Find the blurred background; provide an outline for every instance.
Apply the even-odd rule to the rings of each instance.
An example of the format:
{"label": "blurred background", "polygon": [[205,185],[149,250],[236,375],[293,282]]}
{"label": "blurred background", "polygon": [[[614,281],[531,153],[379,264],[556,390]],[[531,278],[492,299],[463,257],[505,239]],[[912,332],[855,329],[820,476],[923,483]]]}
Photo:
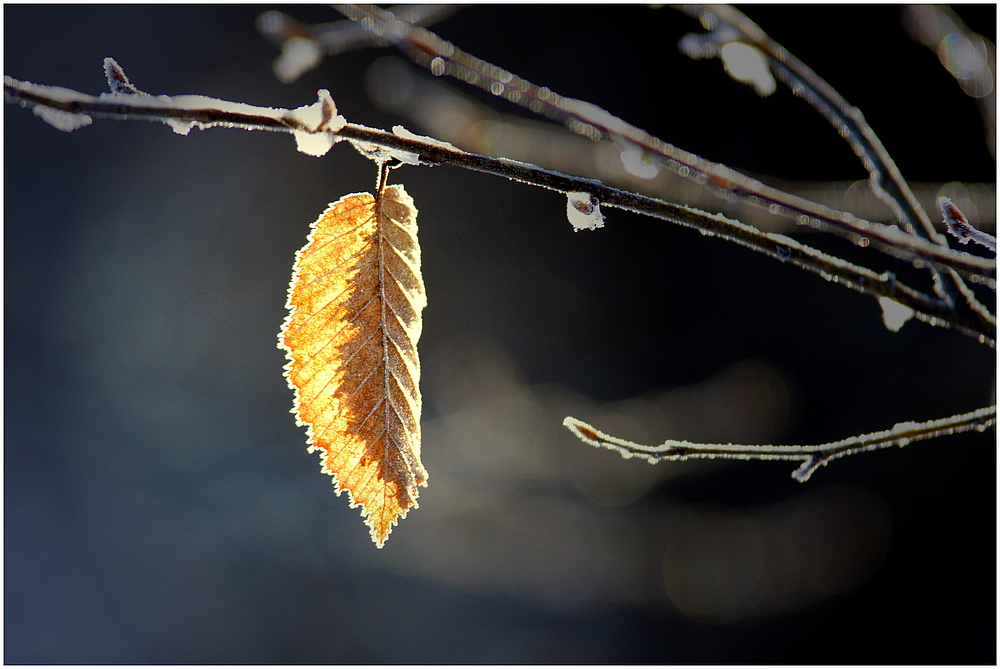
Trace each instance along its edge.
{"label": "blurred background", "polygon": [[[652,466],[577,442],[560,424],[570,414],[614,435],[649,444],[668,438],[745,443],[817,443],[980,408],[995,401],[995,353],[966,336],[912,321],[895,334],[884,328],[876,301],[695,231],[610,208],[602,230],[573,232],[560,194],[450,167],[403,167],[393,173],[417,202],[428,300],[422,335],[424,460],[430,485],[381,551],[374,547],[358,511],[336,496],[294,421],[277,341],[293,259],[315,217],[344,194],[375,188],[375,166],[344,142],[320,159],[298,153],[290,135],[215,128],[180,137],[161,124],[103,121],[66,135],[13,104],[4,107],[5,321],[5,663],[996,663],[996,455],[993,429],[838,460],[801,485],[790,478],[795,463],[703,461]],[[254,27],[267,6],[4,6],[4,74],[96,94],[106,90],[101,59],[114,56],[138,88],[156,94],[199,94],[264,106],[301,107],[327,87],[347,120],[387,129],[396,124],[475,150],[522,158],[721,212],[722,203],[642,171],[502,100],[417,68],[393,48],[367,48],[329,57],[289,84],[277,80],[271,67],[280,50]],[[567,96],[589,100],[679,147],[861,215],[889,220],[867,191],[865,170],[834,129],[784,87],[766,99],[726,76],[719,61],[691,61],[676,46],[699,23],[666,7],[468,6],[437,22],[432,29],[471,53]],[[926,203],[946,192],[984,229],[995,230],[995,163],[979,107],[926,47],[909,36],[901,6],[782,6],[746,7],[748,16],[858,106]],[[901,263],[824,235],[793,230],[798,239],[930,289],[926,276]],[[976,4],[955,10],[971,29],[995,41],[996,6]],[[330,8],[281,6],[281,12],[307,24],[339,20]]]}

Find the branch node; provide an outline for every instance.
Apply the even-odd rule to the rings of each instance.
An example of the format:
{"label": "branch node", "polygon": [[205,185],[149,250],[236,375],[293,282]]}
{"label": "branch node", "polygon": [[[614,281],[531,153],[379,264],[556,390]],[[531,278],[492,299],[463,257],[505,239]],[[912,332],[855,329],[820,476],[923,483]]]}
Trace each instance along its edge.
{"label": "branch node", "polygon": [[121,67],[113,58],[109,57],[104,59],[104,69],[110,90],[112,94],[141,95],[150,95],[139,90],[131,83]]}
{"label": "branch node", "polygon": [[813,455],[804,461],[791,475],[795,480],[801,483],[807,482],[813,473],[821,466],[825,466],[829,460],[818,455]]}

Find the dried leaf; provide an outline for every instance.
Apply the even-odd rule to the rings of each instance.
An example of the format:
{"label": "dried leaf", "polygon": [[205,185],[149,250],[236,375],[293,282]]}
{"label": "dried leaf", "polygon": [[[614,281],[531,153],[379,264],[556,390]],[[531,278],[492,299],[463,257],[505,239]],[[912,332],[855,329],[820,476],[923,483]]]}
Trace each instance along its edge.
{"label": "dried leaf", "polygon": [[307,426],[309,452],[320,451],[323,471],[333,476],[337,494],[348,490],[352,508],[360,505],[373,539],[381,549],[397,519],[417,507],[418,485],[426,486],[427,474],[420,461],[420,370],[416,347],[421,331],[421,313],[426,301],[420,270],[420,252],[416,235],[416,210],[412,200],[400,184],[386,187],[377,201],[370,193],[351,194],[332,204],[314,224],[307,245],[297,253],[287,306],[291,310],[282,328],[279,345],[287,354],[286,376],[295,393],[295,409],[298,424]]}

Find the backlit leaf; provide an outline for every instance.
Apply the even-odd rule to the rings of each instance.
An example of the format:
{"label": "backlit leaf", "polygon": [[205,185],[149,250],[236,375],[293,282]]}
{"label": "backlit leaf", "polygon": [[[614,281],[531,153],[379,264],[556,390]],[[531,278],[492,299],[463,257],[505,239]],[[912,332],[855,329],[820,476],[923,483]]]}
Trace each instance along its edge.
{"label": "backlit leaf", "polygon": [[279,344],[290,361],[285,367],[286,376],[295,393],[294,411],[299,424],[307,426],[309,452],[319,451],[323,471],[333,476],[337,494],[347,490],[352,508],[360,505],[374,542],[381,548],[398,518],[417,506],[418,485],[426,486],[427,474],[420,461],[420,369],[416,346],[421,330],[421,313],[426,301],[421,274],[414,202],[400,184],[386,187],[378,200],[368,193],[349,194],[330,206],[313,225],[306,246],[297,252],[287,305],[290,312],[282,328]]}

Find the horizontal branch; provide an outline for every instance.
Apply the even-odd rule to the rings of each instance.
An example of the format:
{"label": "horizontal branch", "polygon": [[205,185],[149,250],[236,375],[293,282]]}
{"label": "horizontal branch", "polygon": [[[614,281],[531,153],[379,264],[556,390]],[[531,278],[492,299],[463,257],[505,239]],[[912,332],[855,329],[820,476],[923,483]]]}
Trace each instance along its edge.
{"label": "horizontal branch", "polygon": [[802,461],[802,465],[791,474],[798,481],[805,482],[818,467],[838,458],[863,452],[896,446],[903,447],[913,442],[974,430],[981,432],[994,425],[996,420],[996,406],[991,406],[968,413],[922,423],[909,422],[897,424],[889,430],[854,437],[821,445],[791,446],[721,444],[708,444],[669,440],[658,446],[646,446],[608,435],[575,418],[567,417],[563,423],[572,433],[586,443],[616,451],[626,459],[636,457],[651,462],[686,460],[692,458],[712,459],[719,458],[729,459]]}
{"label": "horizontal branch", "polygon": [[[938,233],[884,146],[859,109],[851,105],[831,86],[802,62],[773,40],[739,10],[728,5],[690,5],[677,7],[705,25],[715,25],[708,34],[691,34],[682,41],[682,50],[695,57],[723,54],[727,45],[739,42],[750,42],[766,58],[769,69],[798,96],[802,98],[827,119],[852,148],[869,174],[869,182],[872,192],[890,206],[905,231],[923,237],[944,248],[948,247],[945,236]],[[948,271],[940,272],[934,265],[930,265],[936,293],[960,311],[970,311],[986,323],[996,322],[993,315],[962,282],[962,278]]]}
{"label": "horizontal branch", "polygon": [[[107,94],[97,97],[62,88],[32,84],[5,77],[4,88],[7,101],[41,106],[76,117],[82,116],[128,120],[160,121],[186,133],[192,124],[202,128],[218,126],[294,133],[301,149],[318,156],[340,139],[387,149],[384,157],[430,165],[446,164],[511,179],[565,193],[588,192],[604,205],[616,207],[698,229],[705,234],[722,237],[870,296],[887,298],[914,311],[917,318],[934,325],[952,328],[995,347],[995,331],[964,315],[956,314],[948,304],[897,282],[891,273],[878,273],[825,254],[780,235],[764,233],[745,224],[647,196],[606,186],[597,180],[585,179],[544,169],[531,164],[462,151],[446,143],[399,130],[398,134],[351,123],[331,123],[330,118],[336,111],[323,90],[316,105],[292,110],[258,107],[197,96],[157,97],[144,94]],[[973,279],[995,288],[995,262],[977,256],[952,251],[951,261],[970,273]],[[302,148],[312,138],[319,138],[320,152]],[[191,108],[183,105],[188,101],[195,103]]]}
{"label": "horizontal branch", "polygon": [[626,142],[662,158],[668,168],[680,175],[718,188],[723,197],[737,197],[753,205],[766,208],[773,214],[791,218],[802,224],[821,226],[855,240],[864,238],[879,249],[904,259],[922,261],[940,268],[950,267],[967,275],[996,276],[995,261],[974,256],[958,259],[953,251],[895,227],[861,219],[848,212],[840,212],[770,187],[729,167],[712,162],[667,143],[588,102],[561,96],[547,88],[540,87],[497,66],[470,55],[426,29],[414,26],[377,7],[358,5],[337,5],[338,10],[365,26],[381,39],[406,47],[411,59],[438,75],[450,75],[512,102],[565,123],[572,130],[595,139],[609,138]]}

